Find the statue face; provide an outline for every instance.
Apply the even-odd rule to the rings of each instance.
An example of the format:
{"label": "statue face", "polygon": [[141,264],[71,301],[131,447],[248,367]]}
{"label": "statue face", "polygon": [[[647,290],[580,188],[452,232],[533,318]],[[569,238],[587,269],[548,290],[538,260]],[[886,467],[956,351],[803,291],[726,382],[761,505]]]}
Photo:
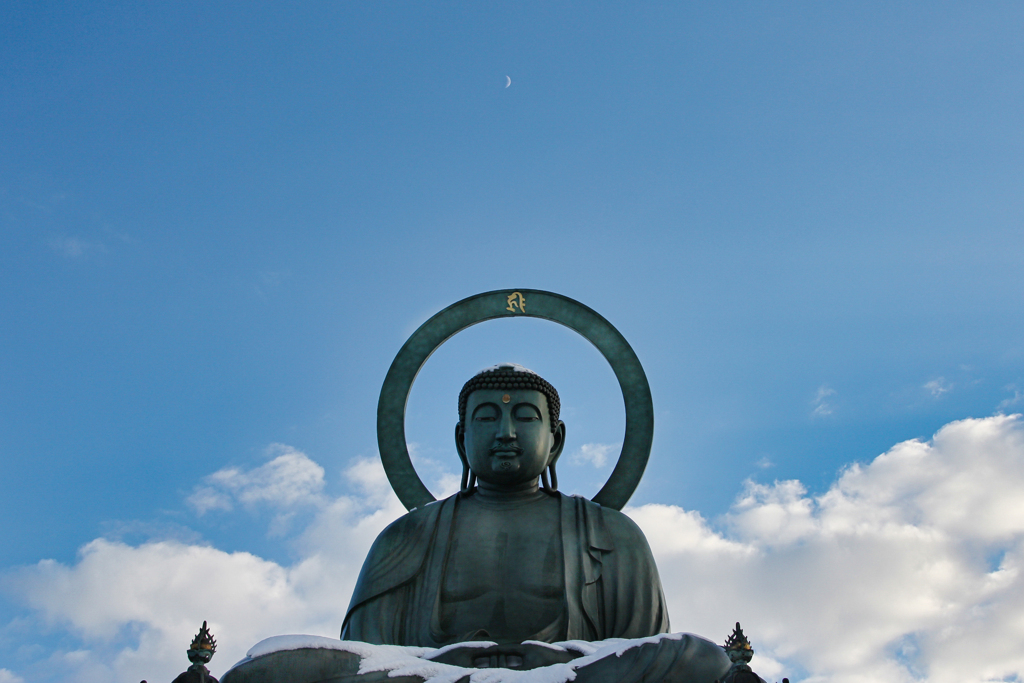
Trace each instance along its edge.
{"label": "statue face", "polygon": [[457,426],[456,434],[457,446],[478,479],[498,487],[511,486],[535,482],[540,475],[559,455],[564,441],[564,426],[560,420],[553,433],[551,425],[546,395],[536,390],[479,389],[468,395],[464,425]]}

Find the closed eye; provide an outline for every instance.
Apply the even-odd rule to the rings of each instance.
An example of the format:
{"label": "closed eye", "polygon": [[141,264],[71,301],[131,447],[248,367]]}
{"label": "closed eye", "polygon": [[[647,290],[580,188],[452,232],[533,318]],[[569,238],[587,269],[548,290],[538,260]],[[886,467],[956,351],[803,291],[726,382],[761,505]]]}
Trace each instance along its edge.
{"label": "closed eye", "polygon": [[523,403],[516,406],[513,413],[514,418],[519,422],[532,422],[541,420],[541,415],[537,407],[527,403]]}
{"label": "closed eye", "polygon": [[498,408],[491,404],[480,404],[474,411],[472,415],[472,420],[475,422],[494,422],[499,418],[500,412]]}

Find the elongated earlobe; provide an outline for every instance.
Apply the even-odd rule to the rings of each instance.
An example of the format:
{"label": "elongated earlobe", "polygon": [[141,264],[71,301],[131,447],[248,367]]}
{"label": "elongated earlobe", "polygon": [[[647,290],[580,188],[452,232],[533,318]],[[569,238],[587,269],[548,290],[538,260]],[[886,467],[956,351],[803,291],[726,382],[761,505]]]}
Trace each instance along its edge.
{"label": "elongated earlobe", "polygon": [[550,471],[550,478],[552,490],[557,491],[558,487],[557,476],[554,463],[552,463],[548,468]]}
{"label": "elongated earlobe", "polygon": [[541,475],[542,488],[546,491],[550,493],[552,491],[549,480],[547,469],[545,469]]}
{"label": "elongated earlobe", "polygon": [[456,448],[463,467],[460,489],[460,492],[464,494],[469,493],[475,484],[475,476],[471,473],[464,447],[464,433],[462,423],[460,422],[456,424],[455,433]]}

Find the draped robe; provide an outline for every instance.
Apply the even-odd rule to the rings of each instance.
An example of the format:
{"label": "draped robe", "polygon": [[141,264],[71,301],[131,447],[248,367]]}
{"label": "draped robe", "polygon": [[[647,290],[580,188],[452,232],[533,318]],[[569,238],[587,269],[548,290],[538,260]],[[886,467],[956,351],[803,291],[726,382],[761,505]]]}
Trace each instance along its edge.
{"label": "draped robe", "polygon": [[[610,638],[638,638],[668,632],[669,620],[661,583],[648,543],[637,525],[622,513],[577,496],[559,495],[560,528],[565,590],[563,601],[567,629],[564,638],[543,637],[544,640],[576,640],[595,641]],[[438,623],[440,594],[449,547],[462,493],[412,511],[395,521],[378,536],[365,560],[342,627],[341,638],[376,644],[441,647],[456,640],[444,634]]]}

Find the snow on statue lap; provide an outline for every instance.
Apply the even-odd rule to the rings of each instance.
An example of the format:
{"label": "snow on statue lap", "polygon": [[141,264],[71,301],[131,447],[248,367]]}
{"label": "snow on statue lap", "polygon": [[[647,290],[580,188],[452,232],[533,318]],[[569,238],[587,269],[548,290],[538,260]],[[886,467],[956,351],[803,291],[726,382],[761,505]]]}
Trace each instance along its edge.
{"label": "snow on statue lap", "polygon": [[[388,681],[392,683],[629,683],[648,681],[711,683],[723,675],[730,663],[719,646],[691,634],[675,633],[635,639],[611,639],[596,642],[570,641],[549,644],[534,641],[518,645],[497,646],[494,642],[476,641],[438,648],[377,645],[312,636],[278,636],[262,641],[221,678],[222,683],[369,683]],[[478,668],[500,656],[511,664],[529,664],[531,657],[545,649],[561,661],[534,668]],[[451,663],[453,651],[467,666]]]}

